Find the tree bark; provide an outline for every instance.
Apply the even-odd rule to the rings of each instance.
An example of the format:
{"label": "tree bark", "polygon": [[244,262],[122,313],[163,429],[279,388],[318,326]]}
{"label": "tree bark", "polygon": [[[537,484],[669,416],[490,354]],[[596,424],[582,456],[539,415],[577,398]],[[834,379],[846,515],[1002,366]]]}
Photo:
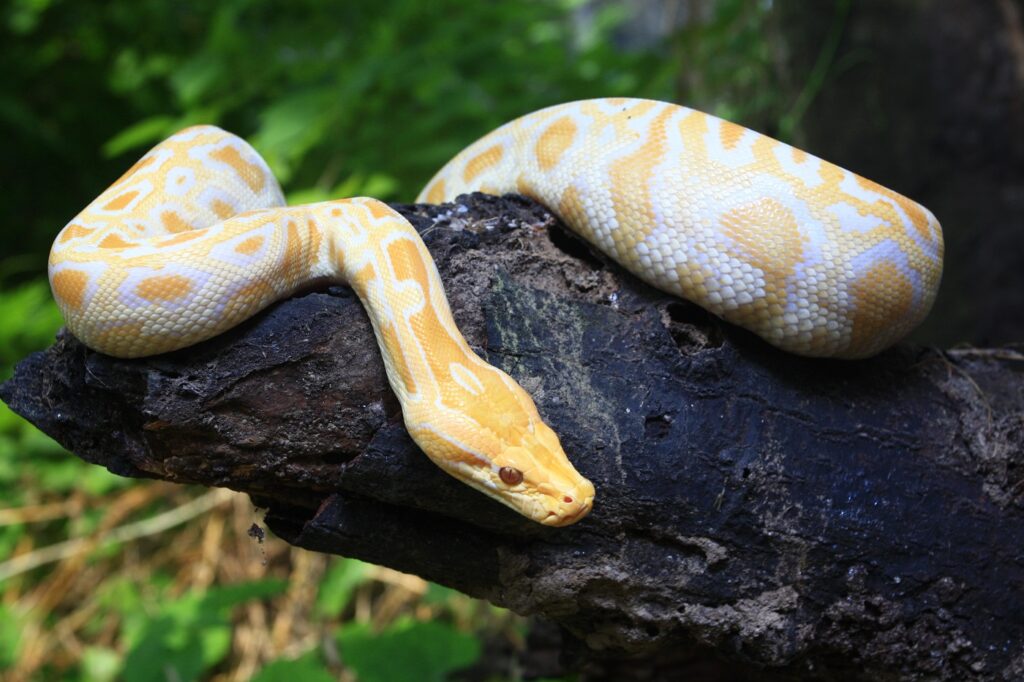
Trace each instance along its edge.
{"label": "tree bark", "polygon": [[25,359],[0,391],[3,400],[78,456],[123,475],[229,487],[251,494],[274,532],[295,545],[389,565],[562,626],[567,663],[594,679],[655,679],[666,670],[751,679],[1018,679],[1024,675],[1024,356],[1012,349],[943,351],[903,345],[863,362],[813,360],[790,356],[686,303],[649,289],[563,231],[543,209],[525,200],[474,195],[445,206],[400,207],[423,234],[439,265],[457,320],[472,346],[528,389],[578,467],[598,488],[593,514],[575,526],[557,530],[534,524],[441,473],[419,452],[406,434],[360,302],[340,287],[288,299],[221,337],[177,353],[126,362],[94,353],[65,333],[52,348]]}

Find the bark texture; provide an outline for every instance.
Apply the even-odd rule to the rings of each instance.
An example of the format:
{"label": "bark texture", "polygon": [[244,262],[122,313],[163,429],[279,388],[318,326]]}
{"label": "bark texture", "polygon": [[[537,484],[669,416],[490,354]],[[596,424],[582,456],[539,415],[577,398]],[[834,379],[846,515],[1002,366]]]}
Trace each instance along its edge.
{"label": "bark texture", "polygon": [[561,626],[563,663],[593,679],[660,679],[668,669],[700,679],[1020,679],[1024,674],[1024,356],[1011,349],[942,351],[903,345],[865,362],[822,361],[791,357],[687,304],[647,288],[567,234],[543,209],[522,199],[472,195],[452,205],[404,207],[438,260],[457,320],[473,347],[522,382],[598,494],[593,514],[572,528],[551,530],[531,523],[441,473],[415,448],[405,431],[360,303],[343,287],[291,298],[216,340],[172,354],[129,362],[91,353],[70,336],[24,360],[0,392],[4,401],[76,454],[126,476],[152,477],[241,490],[268,509],[267,525],[287,541],[314,550],[352,556],[414,573]]}

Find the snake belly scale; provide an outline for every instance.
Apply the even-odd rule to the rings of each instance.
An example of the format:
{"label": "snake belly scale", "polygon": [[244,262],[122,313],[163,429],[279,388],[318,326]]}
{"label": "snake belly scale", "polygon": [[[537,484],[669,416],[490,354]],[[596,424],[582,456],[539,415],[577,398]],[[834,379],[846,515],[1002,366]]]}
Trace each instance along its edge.
{"label": "snake belly scale", "polygon": [[[184,348],[224,332],[278,300],[318,283],[338,282],[350,284],[366,308],[408,431],[422,450],[445,471],[538,522],[562,527],[588,514],[594,497],[593,485],[576,471],[527,393],[505,373],[485,363],[470,348],[455,325],[434,262],[413,227],[389,206],[369,197],[287,207],[276,179],[260,156],[245,141],[210,125],[183,130],[154,148],[63,228],[52,246],[49,265],[50,285],[70,331],[93,350],[128,359]],[[469,191],[518,192],[543,202],[573,230],[650,285],[687,299],[795,354],[855,358],[874,354],[906,335],[929,311],[941,277],[943,244],[939,222],[921,205],[807,153],[726,121],[675,104],[633,99],[597,99],[559,105],[524,116],[479,139],[445,165],[427,185],[418,200],[438,203]]]}

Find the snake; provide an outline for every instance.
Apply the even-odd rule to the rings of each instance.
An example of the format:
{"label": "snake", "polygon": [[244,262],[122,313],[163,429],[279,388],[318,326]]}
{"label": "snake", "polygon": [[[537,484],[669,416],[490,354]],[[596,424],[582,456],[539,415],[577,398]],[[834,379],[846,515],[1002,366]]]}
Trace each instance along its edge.
{"label": "snake", "polygon": [[[593,506],[595,487],[571,464],[555,432],[544,422],[531,396],[509,375],[478,357],[455,325],[435,263],[411,223],[383,202],[365,197],[289,206],[268,164],[245,140],[212,125],[184,128],[154,147],[59,231],[50,252],[48,274],[54,297],[70,333],[92,350],[120,358],[138,358],[182,349],[227,331],[277,301],[319,285],[347,283],[365,307],[408,433],[421,450],[445,472],[540,524],[565,527],[585,517]],[[942,275],[943,233],[934,215],[915,201],[797,148],[709,114],[672,103],[630,98],[603,98],[559,104],[524,115],[488,133],[452,158],[425,186],[417,201],[441,204],[467,192],[518,193],[542,203],[571,230],[647,284],[687,300],[795,355],[856,359],[874,355],[904,337],[930,310]]]}

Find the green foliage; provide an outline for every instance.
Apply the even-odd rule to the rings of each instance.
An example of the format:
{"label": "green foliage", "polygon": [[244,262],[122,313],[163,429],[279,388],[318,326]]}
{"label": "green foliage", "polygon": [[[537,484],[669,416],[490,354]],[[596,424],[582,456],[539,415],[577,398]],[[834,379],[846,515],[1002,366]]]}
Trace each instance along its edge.
{"label": "green foliage", "polygon": [[256,675],[252,678],[250,682],[333,682],[337,679],[319,660],[314,652],[295,659],[279,659],[268,664]]}
{"label": "green foliage", "polygon": [[197,678],[223,659],[229,651],[231,636],[229,616],[231,607],[251,599],[264,598],[280,593],[286,585],[283,581],[267,580],[211,588],[202,593],[190,593],[163,605],[157,613],[126,613],[125,616],[137,620],[128,637],[129,649],[124,661],[123,678],[127,682],[163,682],[168,679],[188,680]]}
{"label": "green foliage", "polygon": [[215,3],[148,0],[111,5],[103,0],[21,0],[0,13],[0,38],[7,44],[0,66],[9,77],[0,82],[0,131],[11,141],[13,157],[26,160],[6,179],[0,210],[15,233],[11,252],[42,255],[55,232],[150,145],[180,127],[199,122],[217,123],[251,140],[269,161],[290,193],[316,189],[320,196],[370,192],[382,199],[410,199],[448,157],[489,129],[520,114],[561,101],[595,96],[624,95],[672,98],[677,64],[650,50],[625,53],[614,48],[613,31],[629,14],[625,4],[611,3],[590,22],[573,21],[571,0],[526,0],[508,3],[402,0],[331,2],[323,0],[233,0]]}
{"label": "green foliage", "polygon": [[[57,495],[79,490],[96,495],[129,485],[129,481],[111,474],[104,469],[69,456],[60,445],[12,412],[5,404],[0,403],[0,496],[8,508],[38,501],[41,495]],[[7,322],[0,324],[0,381],[9,378],[16,362],[31,352],[43,349],[52,342],[62,322],[59,312],[51,297],[48,284],[45,280],[28,282],[6,290],[0,289],[0,320]],[[26,531],[21,524],[0,525],[0,557],[8,557]],[[96,522],[96,514],[84,514],[76,520],[80,531]],[[50,528],[51,533],[41,533],[38,539],[62,537],[63,533],[58,528]]]}
{"label": "green foliage", "polygon": [[348,604],[355,590],[366,578],[366,564],[355,559],[341,559],[334,561],[319,584],[319,588],[316,600],[316,609],[318,614],[324,616],[335,616],[340,614]]}
{"label": "green foliage", "polygon": [[0,604],[0,670],[9,668],[16,659],[21,641],[21,629],[18,616],[14,609],[9,606]]}
{"label": "green foliage", "polygon": [[0,320],[12,322],[8,324],[0,324],[0,381],[9,377],[13,364],[32,351],[42,349],[51,343],[62,322],[61,316],[52,298],[49,287],[45,280],[36,280],[15,288],[0,290]]}
{"label": "green foliage", "polygon": [[122,657],[114,650],[102,647],[87,647],[82,655],[81,674],[80,679],[84,682],[113,682],[121,671],[122,665]]}
{"label": "green foliage", "polygon": [[406,619],[397,622],[384,632],[374,633],[367,624],[355,623],[344,626],[337,635],[343,661],[358,674],[360,682],[390,682],[396,680],[418,680],[424,682],[443,682],[449,672],[472,665],[481,655],[481,644],[473,637],[440,622],[419,622]]}
{"label": "green foliage", "polygon": [[785,101],[775,75],[775,66],[771,51],[769,20],[771,3],[758,0],[720,0],[711,5],[708,21],[688,24],[681,29],[671,45],[676,59],[695,68],[688,68],[681,72],[681,100],[690,105],[769,134],[778,134],[776,123]]}

